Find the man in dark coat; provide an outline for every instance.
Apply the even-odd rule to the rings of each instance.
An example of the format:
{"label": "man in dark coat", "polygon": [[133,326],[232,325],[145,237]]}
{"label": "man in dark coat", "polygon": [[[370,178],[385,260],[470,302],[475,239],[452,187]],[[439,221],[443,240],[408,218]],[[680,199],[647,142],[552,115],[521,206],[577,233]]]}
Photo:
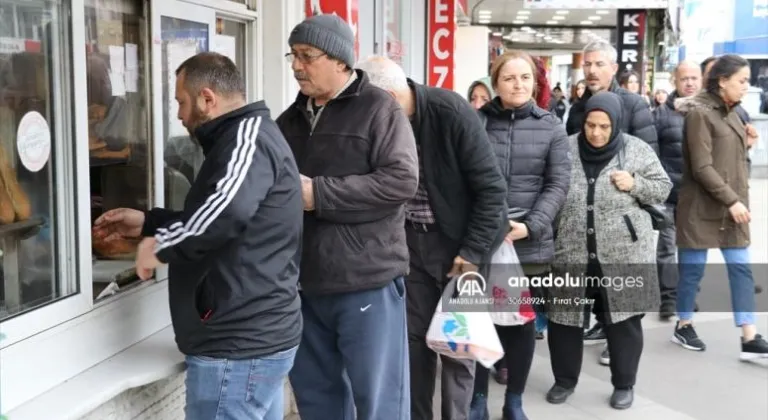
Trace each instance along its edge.
{"label": "man in dark coat", "polygon": [[[475,271],[488,261],[508,230],[505,210],[506,184],[481,121],[468,102],[456,93],[443,89],[424,86],[407,79],[402,69],[390,59],[376,56],[357,65],[366,72],[372,83],[394,96],[410,119],[416,141],[420,168],[419,185],[416,195],[406,206],[406,230],[410,259],[410,272],[407,279],[407,301],[411,388],[411,420],[431,420],[436,373],[436,354],[426,346],[426,334],[443,290],[453,277],[469,271]],[[474,361],[442,357],[442,419],[468,419],[474,383]]]}

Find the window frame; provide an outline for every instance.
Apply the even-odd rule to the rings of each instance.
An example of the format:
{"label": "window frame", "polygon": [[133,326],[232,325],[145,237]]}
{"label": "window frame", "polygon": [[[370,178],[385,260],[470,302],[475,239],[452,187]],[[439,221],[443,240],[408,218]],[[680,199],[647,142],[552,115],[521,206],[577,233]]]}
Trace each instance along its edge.
{"label": "window frame", "polygon": [[[75,138],[87,138],[87,109],[74,93],[79,83],[86,84],[85,50],[74,48],[62,57],[69,57],[71,72],[54,61],[51,78],[55,94],[62,94],[61,80],[63,74],[67,74],[71,88],[67,91],[71,96],[71,104],[64,97],[56,102],[52,112],[58,122],[53,128],[55,144],[51,158],[56,176],[57,185],[51,185],[51,190],[62,187],[71,194],[55,194],[55,214],[50,216],[56,217],[54,251],[58,281],[76,282],[75,293],[57,298],[39,307],[0,322],[0,329],[6,338],[0,342],[0,350],[19,342],[42,331],[88,311],[92,306],[92,283],[82,281],[83,276],[91,277],[90,252],[79,252],[78,249],[90,249],[90,221],[84,226],[82,222],[83,216],[90,218],[89,200],[82,200],[82,192],[89,190],[89,177],[76,176],[83,164],[88,165],[88,146],[86,142],[75,142]],[[75,39],[84,39],[84,16],[75,16],[73,12],[79,3],[82,7],[83,0],[61,0],[65,6],[69,3],[69,12],[72,16],[69,29],[69,37],[73,45]],[[71,116],[65,116],[67,105],[73,106]],[[62,245],[69,241],[69,251]],[[75,204],[70,204],[73,196]]]}
{"label": "window frame", "polygon": [[[158,268],[155,279],[127,289],[109,299],[93,303],[91,252],[76,252],[69,259],[61,261],[60,267],[70,272],[79,286],[79,292],[9,319],[0,323],[0,332],[7,336],[0,343],[0,384],[14,386],[0,386],[0,399],[4,411],[12,410],[34,399],[49,390],[170,325],[170,311],[168,306],[167,267]],[[216,16],[244,22],[246,26],[246,51],[245,76],[250,100],[258,98],[263,91],[262,76],[267,65],[262,59],[263,34],[257,12],[245,5],[223,0],[140,0],[149,11],[146,17],[148,70],[150,117],[152,189],[150,200],[153,207],[164,205],[164,122],[162,118],[162,56],[160,26],[161,15],[190,20],[189,10],[195,8],[211,18],[210,34],[215,33]],[[69,153],[69,166],[62,168],[81,176],[70,178],[68,188],[73,190],[62,199],[71,200],[75,193],[74,212],[65,223],[76,228],[69,231],[77,249],[91,250],[91,213],[89,196],[91,179],[86,175],[90,167],[90,157],[87,142],[76,142],[75,146],[63,150]],[[87,85],[85,48],[73,48],[70,52],[73,114],[69,127],[70,135],[58,141],[66,145],[71,138],[88,138],[88,105],[86,99],[73,93]],[[69,34],[72,45],[85,45],[85,0],[61,0],[68,5],[71,16]]]}

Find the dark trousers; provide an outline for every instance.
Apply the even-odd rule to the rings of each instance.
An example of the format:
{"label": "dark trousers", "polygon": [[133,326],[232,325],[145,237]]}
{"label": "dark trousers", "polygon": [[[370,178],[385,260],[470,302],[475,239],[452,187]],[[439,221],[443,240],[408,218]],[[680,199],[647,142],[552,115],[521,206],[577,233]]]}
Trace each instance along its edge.
{"label": "dark trousers", "polygon": [[[500,326],[496,327],[505,355],[503,359],[504,365],[508,370],[508,376],[506,392],[519,395],[523,394],[534,356],[536,342],[535,337],[535,322],[530,322],[520,326]],[[489,369],[477,363],[475,378],[474,393],[488,396]]]}
{"label": "dark trousers", "polygon": [[405,280],[401,277],[381,288],[349,293],[316,296],[302,295],[303,335],[290,376],[301,420],[349,419],[376,420],[409,419],[409,367],[408,363],[405,304]]}
{"label": "dark trousers", "polygon": [[[638,368],[643,346],[643,334],[641,322],[643,315],[638,315],[622,322],[604,325],[610,357],[611,381],[614,387],[618,389],[629,389],[635,385]],[[579,327],[567,326],[549,321],[547,337],[552,370],[557,385],[570,389],[576,386],[581,370],[583,354],[583,329]]]}
{"label": "dark trousers", "polygon": [[676,228],[674,223],[675,213],[675,206],[667,203],[665,209],[672,223],[667,227],[659,231],[659,235],[657,247],[657,264],[660,290],[662,302],[667,301],[675,302],[678,279],[678,268],[676,265],[676,255],[677,251],[676,242]]}
{"label": "dark trousers", "polygon": [[[433,398],[435,390],[437,363],[437,355],[426,345],[426,334],[444,288],[450,280],[446,276],[458,251],[458,246],[439,232],[421,232],[407,226],[406,232],[410,255],[410,272],[406,281],[407,294],[408,334],[410,363],[411,413],[411,420],[433,420]],[[474,382],[474,362],[470,360],[460,360],[441,356],[442,367],[441,382],[441,419],[446,420],[467,420]]]}

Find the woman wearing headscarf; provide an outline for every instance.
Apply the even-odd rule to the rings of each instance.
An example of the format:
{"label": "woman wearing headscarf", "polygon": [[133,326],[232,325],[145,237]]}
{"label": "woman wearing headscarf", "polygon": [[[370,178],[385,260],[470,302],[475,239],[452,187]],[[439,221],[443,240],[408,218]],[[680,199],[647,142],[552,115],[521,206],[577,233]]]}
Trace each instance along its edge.
{"label": "woman wearing headscarf", "polygon": [[[506,240],[513,244],[524,272],[527,276],[547,275],[554,252],[553,222],[565,199],[569,184],[571,160],[566,132],[557,117],[536,105],[537,83],[537,68],[531,56],[521,51],[508,51],[495,59],[491,71],[492,85],[498,96],[479,110],[486,122],[486,130],[508,186],[507,198],[509,229]],[[505,352],[504,358],[508,372],[503,416],[504,420],[526,420],[521,403],[535,348],[535,326],[532,319],[521,325],[505,325],[496,327]],[[475,390],[470,416],[471,420],[487,419],[488,370],[478,363],[476,371]],[[539,290],[531,290],[531,294],[538,295]]]}
{"label": "woman wearing headscarf", "polygon": [[[548,342],[555,383],[547,394],[547,400],[554,404],[563,403],[574,390],[580,374],[583,350],[583,323],[590,310],[585,305],[585,296],[600,296],[604,310],[600,317],[605,324],[614,392],[609,403],[616,409],[629,408],[633,401],[633,389],[643,346],[642,318],[645,312],[657,310],[659,294],[655,261],[656,239],[650,214],[640,206],[664,203],[672,185],[653,149],[642,140],[621,132],[622,102],[615,93],[603,92],[589,98],[585,106],[585,118],[581,132],[570,137],[571,152],[574,157],[569,192],[557,223],[553,272],[556,280],[548,290],[549,327]],[[570,278],[566,284],[558,279]]]}
{"label": "woman wearing headscarf", "polygon": [[467,99],[475,109],[480,109],[494,98],[495,94],[491,86],[490,77],[483,77],[473,82],[469,87]]}

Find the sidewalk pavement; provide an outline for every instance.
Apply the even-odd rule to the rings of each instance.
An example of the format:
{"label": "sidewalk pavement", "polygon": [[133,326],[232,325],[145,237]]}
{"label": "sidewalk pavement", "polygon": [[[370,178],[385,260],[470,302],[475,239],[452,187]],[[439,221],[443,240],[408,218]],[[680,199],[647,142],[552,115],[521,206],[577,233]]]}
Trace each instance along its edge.
{"label": "sidewalk pavement", "polygon": [[[697,331],[708,347],[703,353],[685,350],[670,342],[674,322],[662,322],[652,313],[644,319],[644,349],[639,371],[633,408],[621,411],[610,408],[608,401],[612,391],[609,367],[598,365],[597,358],[603,346],[585,346],[581,377],[575,393],[563,405],[552,405],[545,401],[545,393],[553,383],[546,340],[539,340],[524,399],[524,407],[529,418],[533,420],[556,418],[564,420],[588,420],[593,419],[616,420],[712,420],[752,418],[768,419],[768,359],[747,363],[738,361],[740,338],[739,330],[734,327],[732,314],[725,312],[712,313],[697,313],[696,318]],[[751,183],[751,213],[752,259],[754,263],[768,264],[768,179],[753,179]],[[492,420],[500,420],[505,389],[491,380],[489,402]],[[754,279],[763,286],[764,292],[756,297],[759,310],[768,311],[768,279],[764,277],[765,270],[759,270],[763,277]],[[758,329],[763,336],[768,336],[768,313],[763,312],[758,315]],[[721,284],[713,284],[703,283],[701,287],[721,289],[725,299],[730,299],[726,278]],[[709,263],[723,263],[720,252],[709,251]],[[439,383],[435,401],[435,420],[440,419]]]}

